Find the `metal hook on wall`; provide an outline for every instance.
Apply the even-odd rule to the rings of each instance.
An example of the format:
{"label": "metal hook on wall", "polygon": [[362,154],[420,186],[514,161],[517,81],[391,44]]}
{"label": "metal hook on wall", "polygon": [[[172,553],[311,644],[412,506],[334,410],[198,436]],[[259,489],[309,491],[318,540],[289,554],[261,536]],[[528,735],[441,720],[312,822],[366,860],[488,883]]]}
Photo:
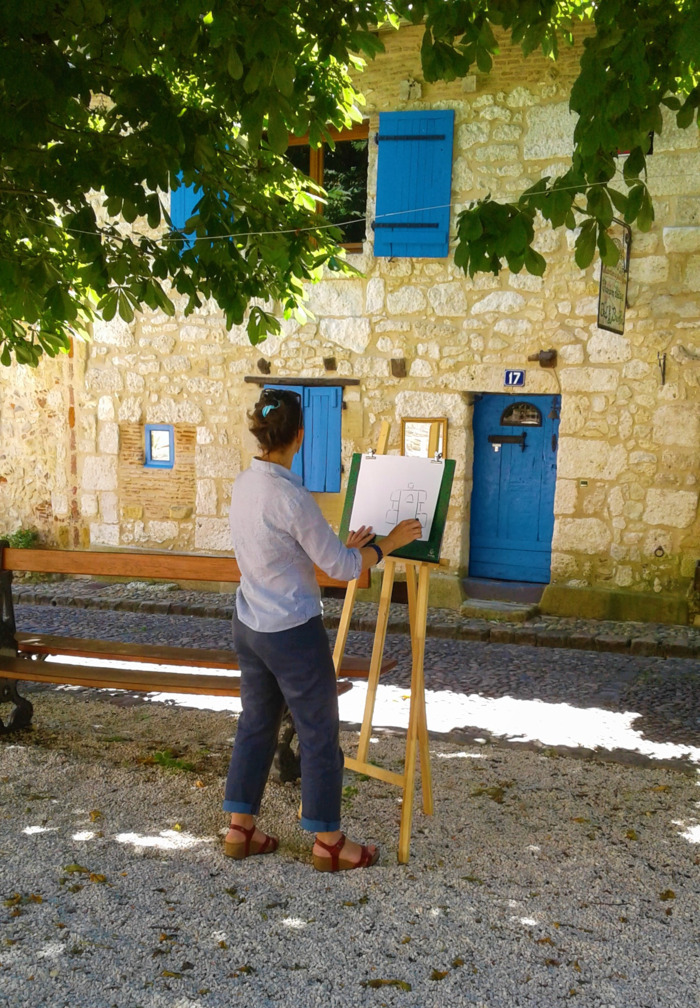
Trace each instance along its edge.
{"label": "metal hook on wall", "polygon": [[657,351],[657,363],[660,370],[661,378],[661,385],[664,386],[665,384],[666,370],[666,362],[667,356],[665,352],[663,354]]}

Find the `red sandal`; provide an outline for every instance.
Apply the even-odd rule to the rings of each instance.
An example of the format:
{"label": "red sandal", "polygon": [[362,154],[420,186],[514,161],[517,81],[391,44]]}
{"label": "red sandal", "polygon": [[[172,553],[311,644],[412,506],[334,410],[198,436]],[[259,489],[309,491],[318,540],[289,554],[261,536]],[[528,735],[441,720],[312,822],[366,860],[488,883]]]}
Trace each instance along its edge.
{"label": "red sandal", "polygon": [[317,871],[334,872],[369,867],[375,864],[379,857],[379,850],[375,849],[372,854],[368,845],[361,845],[361,855],[359,861],[349,861],[340,857],[341,852],[346,842],[346,834],[342,834],[334,845],[328,845],[316,838],[316,843],[330,853],[330,859],[313,854],[313,864]]}
{"label": "red sandal", "polygon": [[224,852],[226,856],[236,859],[243,859],[254,855],[271,853],[278,849],[278,838],[266,834],[263,842],[253,841],[256,826],[254,825],[248,829],[238,824],[231,824],[229,828],[242,832],[246,840],[236,843],[224,840]]}

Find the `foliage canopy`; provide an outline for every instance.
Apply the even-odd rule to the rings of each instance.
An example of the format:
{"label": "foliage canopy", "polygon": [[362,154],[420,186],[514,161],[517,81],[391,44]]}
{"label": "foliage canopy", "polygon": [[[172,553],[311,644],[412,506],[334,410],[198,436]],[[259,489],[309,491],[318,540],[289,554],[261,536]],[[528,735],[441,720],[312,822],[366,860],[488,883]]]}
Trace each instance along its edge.
{"label": "foliage canopy", "polygon": [[[63,0],[28,0],[0,6],[0,362],[35,365],[41,356],[67,349],[71,333],[86,328],[95,315],[129,321],[141,306],[174,313],[169,291],[185,297],[187,313],[212,297],[224,311],[228,324],[241,324],[252,299],[276,299],[287,313],[301,309],[303,281],[319,276],[320,267],[347,270],[337,244],[341,235],[317,211],[318,190],[283,157],[289,134],[308,135],[313,145],[323,141],[327,127],[343,128],[360,119],[361,66],[384,48],[374,28],[406,20],[425,26],[421,56],[425,80],[454,79],[474,69],[487,73],[498,48],[494,28],[505,30],[526,55],[538,47],[556,60],[560,46],[570,44],[576,19],[589,21],[579,76],[571,92],[571,107],[578,115],[572,164],[560,177],[540,180],[511,204],[481,199],[458,217],[455,262],[469,274],[508,268],[542,274],[546,262],[532,247],[537,212],[557,227],[579,228],[575,256],[579,267],[589,264],[597,249],[608,262],[618,254],[605,234],[614,213],[647,229],[654,215],[644,177],[650,131],[660,131],[662,104],[674,110],[680,128],[697,120],[700,0],[357,0],[324,6],[310,0]],[[202,191],[193,219],[194,243],[172,228],[162,194],[194,182]],[[255,304],[248,315],[248,333],[254,343],[279,327],[274,317]],[[617,149],[630,150],[624,166],[624,192],[611,188]]]}

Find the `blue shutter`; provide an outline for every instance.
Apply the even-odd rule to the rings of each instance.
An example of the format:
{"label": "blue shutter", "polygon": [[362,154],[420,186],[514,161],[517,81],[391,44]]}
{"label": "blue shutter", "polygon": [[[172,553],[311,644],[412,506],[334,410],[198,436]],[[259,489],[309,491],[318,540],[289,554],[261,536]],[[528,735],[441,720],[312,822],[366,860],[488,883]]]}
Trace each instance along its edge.
{"label": "blue shutter", "polygon": [[427,257],[447,257],[449,238],[454,110],[379,113],[377,192],[374,247],[374,256]]}
{"label": "blue shutter", "polygon": [[309,490],[324,492],[340,492],[341,460],[341,435],[342,387],[304,387],[305,436],[303,444],[304,466],[304,484]]}
{"label": "blue shutter", "polygon": [[[302,450],[296,453],[293,459],[292,464],[291,471],[297,474],[304,479],[304,452],[302,446]],[[306,390],[301,386],[279,385],[265,383],[264,388],[277,389],[295,392],[299,394],[302,400],[302,409],[304,406],[305,398],[304,394]],[[306,428],[308,420],[304,415],[304,423]],[[306,485],[305,479],[303,484]]]}
{"label": "blue shutter", "polygon": [[[182,185],[176,190],[171,192],[171,207],[170,214],[173,227],[177,230],[184,231],[187,220],[192,217],[196,206],[202,195],[201,190],[195,192],[195,185]],[[187,247],[192,247],[195,239],[190,239],[187,243]]]}

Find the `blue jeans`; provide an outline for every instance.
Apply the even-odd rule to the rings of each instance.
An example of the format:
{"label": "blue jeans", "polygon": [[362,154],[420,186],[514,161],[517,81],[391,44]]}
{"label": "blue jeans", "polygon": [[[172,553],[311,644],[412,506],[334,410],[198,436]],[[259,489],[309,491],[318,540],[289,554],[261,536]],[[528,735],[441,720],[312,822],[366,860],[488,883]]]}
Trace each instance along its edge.
{"label": "blue jeans", "polygon": [[240,665],[242,706],[225,788],[224,811],[257,815],[276,747],[285,704],[291,710],[298,736],[301,766],[302,828],[314,832],[329,832],[339,829],[343,768],[343,754],[339,744],[339,722],[336,677],[327,635],[320,615],[303,624],[281,632],[263,633],[253,631],[239,620],[234,609],[233,638]]}

